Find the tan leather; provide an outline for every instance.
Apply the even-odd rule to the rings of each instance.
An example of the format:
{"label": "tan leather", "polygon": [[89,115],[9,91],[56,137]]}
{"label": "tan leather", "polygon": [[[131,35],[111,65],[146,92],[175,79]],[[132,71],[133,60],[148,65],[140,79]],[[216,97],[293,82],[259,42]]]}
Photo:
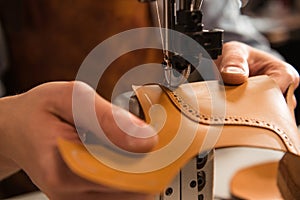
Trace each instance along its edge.
{"label": "tan leather", "polygon": [[230,184],[230,192],[234,199],[262,200],[268,200],[274,199],[278,200],[283,199],[279,190],[277,186],[276,178],[277,174],[278,162],[268,162],[270,163],[265,163],[252,166],[239,170],[233,177]]}
{"label": "tan leather", "polygon": [[[246,83],[240,86],[225,86],[226,95],[219,95],[220,91],[222,87],[216,81],[194,83],[187,85],[183,85],[178,89],[174,91],[185,98],[183,98],[190,106],[198,109],[200,117],[196,117],[189,114],[188,110],[178,104],[171,91],[165,90],[168,95],[177,106],[181,110],[192,119],[204,125],[225,125],[218,141],[215,147],[218,148],[240,146],[259,147],[272,149],[286,151],[299,155],[300,151],[300,140],[294,118],[280,91],[272,80],[263,75],[259,77],[253,77]],[[224,98],[226,108],[226,112],[225,116],[211,115],[213,97]],[[292,102],[292,94],[286,97],[288,102]],[[192,90],[186,88],[191,86],[194,89]],[[196,95],[197,101],[192,100]],[[141,102],[142,106],[147,102]],[[222,102],[221,98],[218,102]],[[194,105],[196,101],[198,105]]]}
{"label": "tan leather", "polygon": [[[59,149],[68,166],[77,174],[92,181],[125,190],[150,193],[157,193],[163,190],[186,162],[196,155],[211,148],[222,148],[236,146],[244,146],[265,148],[289,152],[295,155],[299,155],[300,141],[295,122],[287,104],[280,90],[272,80],[266,76],[252,77],[245,84],[238,86],[226,86],[225,89],[216,81],[199,82],[182,85],[174,91],[155,85],[150,85],[134,88],[145,115],[146,121],[159,130],[159,143],[150,153],[134,160],[125,154],[120,155],[112,150],[108,150],[101,146],[87,147],[100,154],[104,152],[109,153],[114,157],[107,157],[106,164],[98,161],[81,145],[71,143],[64,140],[59,140]],[[129,171],[133,168],[138,171]],[[224,108],[222,102],[226,103]],[[123,161],[128,158],[128,162]]]}
{"label": "tan leather", "polygon": [[278,200],[282,199],[289,200],[296,200],[300,199],[300,181],[299,177],[300,173],[300,157],[290,153],[286,153],[279,162],[277,161],[266,163],[259,164],[245,168],[239,171],[232,177],[230,187],[230,192],[234,199],[253,199],[257,200],[274,199]]}
{"label": "tan leather", "polygon": [[300,157],[289,153],[286,153],[280,161],[279,164],[277,179],[278,186],[281,193],[285,200],[296,200],[300,199]]}

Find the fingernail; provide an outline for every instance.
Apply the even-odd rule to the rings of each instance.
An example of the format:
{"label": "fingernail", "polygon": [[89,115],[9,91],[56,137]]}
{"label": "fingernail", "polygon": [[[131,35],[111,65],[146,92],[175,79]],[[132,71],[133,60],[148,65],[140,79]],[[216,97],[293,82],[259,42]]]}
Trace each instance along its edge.
{"label": "fingernail", "polygon": [[221,71],[223,73],[240,74],[244,74],[245,72],[244,70],[238,67],[230,66],[226,66],[228,67],[224,67]]}

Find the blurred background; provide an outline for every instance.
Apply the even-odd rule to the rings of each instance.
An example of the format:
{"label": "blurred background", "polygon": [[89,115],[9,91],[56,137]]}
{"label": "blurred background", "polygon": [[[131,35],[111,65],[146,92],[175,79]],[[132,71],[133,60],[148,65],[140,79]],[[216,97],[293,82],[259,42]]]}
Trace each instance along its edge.
{"label": "blurred background", "polygon": [[[252,22],[260,32],[264,34],[269,41],[273,49],[277,51],[283,56],[285,60],[296,68],[299,73],[300,65],[300,1],[298,0],[249,0],[247,6],[241,10],[244,14],[249,16]],[[299,126],[300,120],[300,108],[299,103],[295,111],[297,123]],[[300,102],[300,89],[298,88],[295,92],[298,102]]]}
{"label": "blurred background", "polygon": [[[154,25],[148,4],[141,4],[134,0],[123,1],[115,0],[106,1],[88,0],[47,0],[43,1],[29,0],[14,0],[8,1],[0,0],[0,16],[7,40],[10,61],[10,65],[4,77],[5,86],[7,90],[7,96],[23,92],[37,85],[48,81],[63,80],[74,80],[77,71],[86,55],[98,44],[114,34],[133,28],[149,26]],[[299,70],[300,64],[300,0],[249,0],[248,5],[242,9],[243,14],[248,15],[255,26],[270,42],[271,46],[283,56],[285,60]],[[128,71],[131,67],[145,63],[153,62],[157,63],[161,62],[161,53],[153,50],[139,50],[127,54],[116,60],[106,72],[108,76],[102,78],[100,84],[105,86],[98,89],[99,93],[107,99],[111,96],[111,90],[121,74]],[[37,190],[25,173],[20,172],[0,182],[0,199],[2,199]],[[296,111],[297,121],[299,125],[300,114],[298,105]],[[299,89],[295,93],[300,103],[300,94]]]}

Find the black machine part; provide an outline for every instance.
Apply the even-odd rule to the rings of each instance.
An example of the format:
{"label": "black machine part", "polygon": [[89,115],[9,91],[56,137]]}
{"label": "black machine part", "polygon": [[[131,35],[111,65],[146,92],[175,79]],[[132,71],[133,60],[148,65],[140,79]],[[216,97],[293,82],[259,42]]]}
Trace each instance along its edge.
{"label": "black machine part", "polygon": [[[200,55],[194,52],[191,48],[189,49],[184,42],[169,40],[169,44],[165,44],[169,47],[175,44],[177,49],[179,48],[181,50],[178,52],[185,52],[186,55],[182,55],[178,53],[170,52],[166,52],[164,64],[168,63],[173,68],[180,72],[181,72],[191,65],[183,58],[191,58],[200,60],[202,56],[204,57],[209,56],[213,59],[217,59],[222,53],[223,41],[223,30],[219,29],[205,30],[202,21],[203,14],[201,10],[201,7],[203,0],[178,0],[176,3],[176,0],[164,0],[164,23],[165,21],[164,28],[171,29],[185,34],[193,39],[197,42],[206,50],[208,54]],[[154,2],[157,0],[138,0],[141,2]],[[175,4],[179,4],[179,6]],[[192,66],[195,68],[196,66]]]}

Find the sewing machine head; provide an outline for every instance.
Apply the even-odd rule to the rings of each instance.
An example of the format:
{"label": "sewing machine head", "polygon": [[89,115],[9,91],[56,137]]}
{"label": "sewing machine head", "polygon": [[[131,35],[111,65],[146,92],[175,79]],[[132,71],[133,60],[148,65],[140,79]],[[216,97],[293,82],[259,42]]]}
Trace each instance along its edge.
{"label": "sewing machine head", "polygon": [[[203,0],[163,0],[163,28],[170,30],[174,30],[185,34],[197,42],[206,50],[207,54],[201,54],[197,53],[191,48],[189,49],[184,41],[177,41],[181,39],[165,38],[163,42],[165,47],[163,64],[165,69],[165,75],[167,83],[170,87],[176,87],[186,80],[189,76],[191,71],[197,67],[190,63],[184,58],[189,58],[196,61],[192,63],[199,63],[202,57],[210,56],[212,59],[216,59],[222,53],[223,37],[223,30],[217,29],[209,30],[205,30],[202,21],[203,15],[201,9]],[[184,49],[183,53],[167,51],[176,44],[176,48]],[[141,2],[156,2],[159,0],[138,0]],[[179,74],[183,75],[181,79],[178,78]],[[166,37],[168,37],[166,33]]]}

